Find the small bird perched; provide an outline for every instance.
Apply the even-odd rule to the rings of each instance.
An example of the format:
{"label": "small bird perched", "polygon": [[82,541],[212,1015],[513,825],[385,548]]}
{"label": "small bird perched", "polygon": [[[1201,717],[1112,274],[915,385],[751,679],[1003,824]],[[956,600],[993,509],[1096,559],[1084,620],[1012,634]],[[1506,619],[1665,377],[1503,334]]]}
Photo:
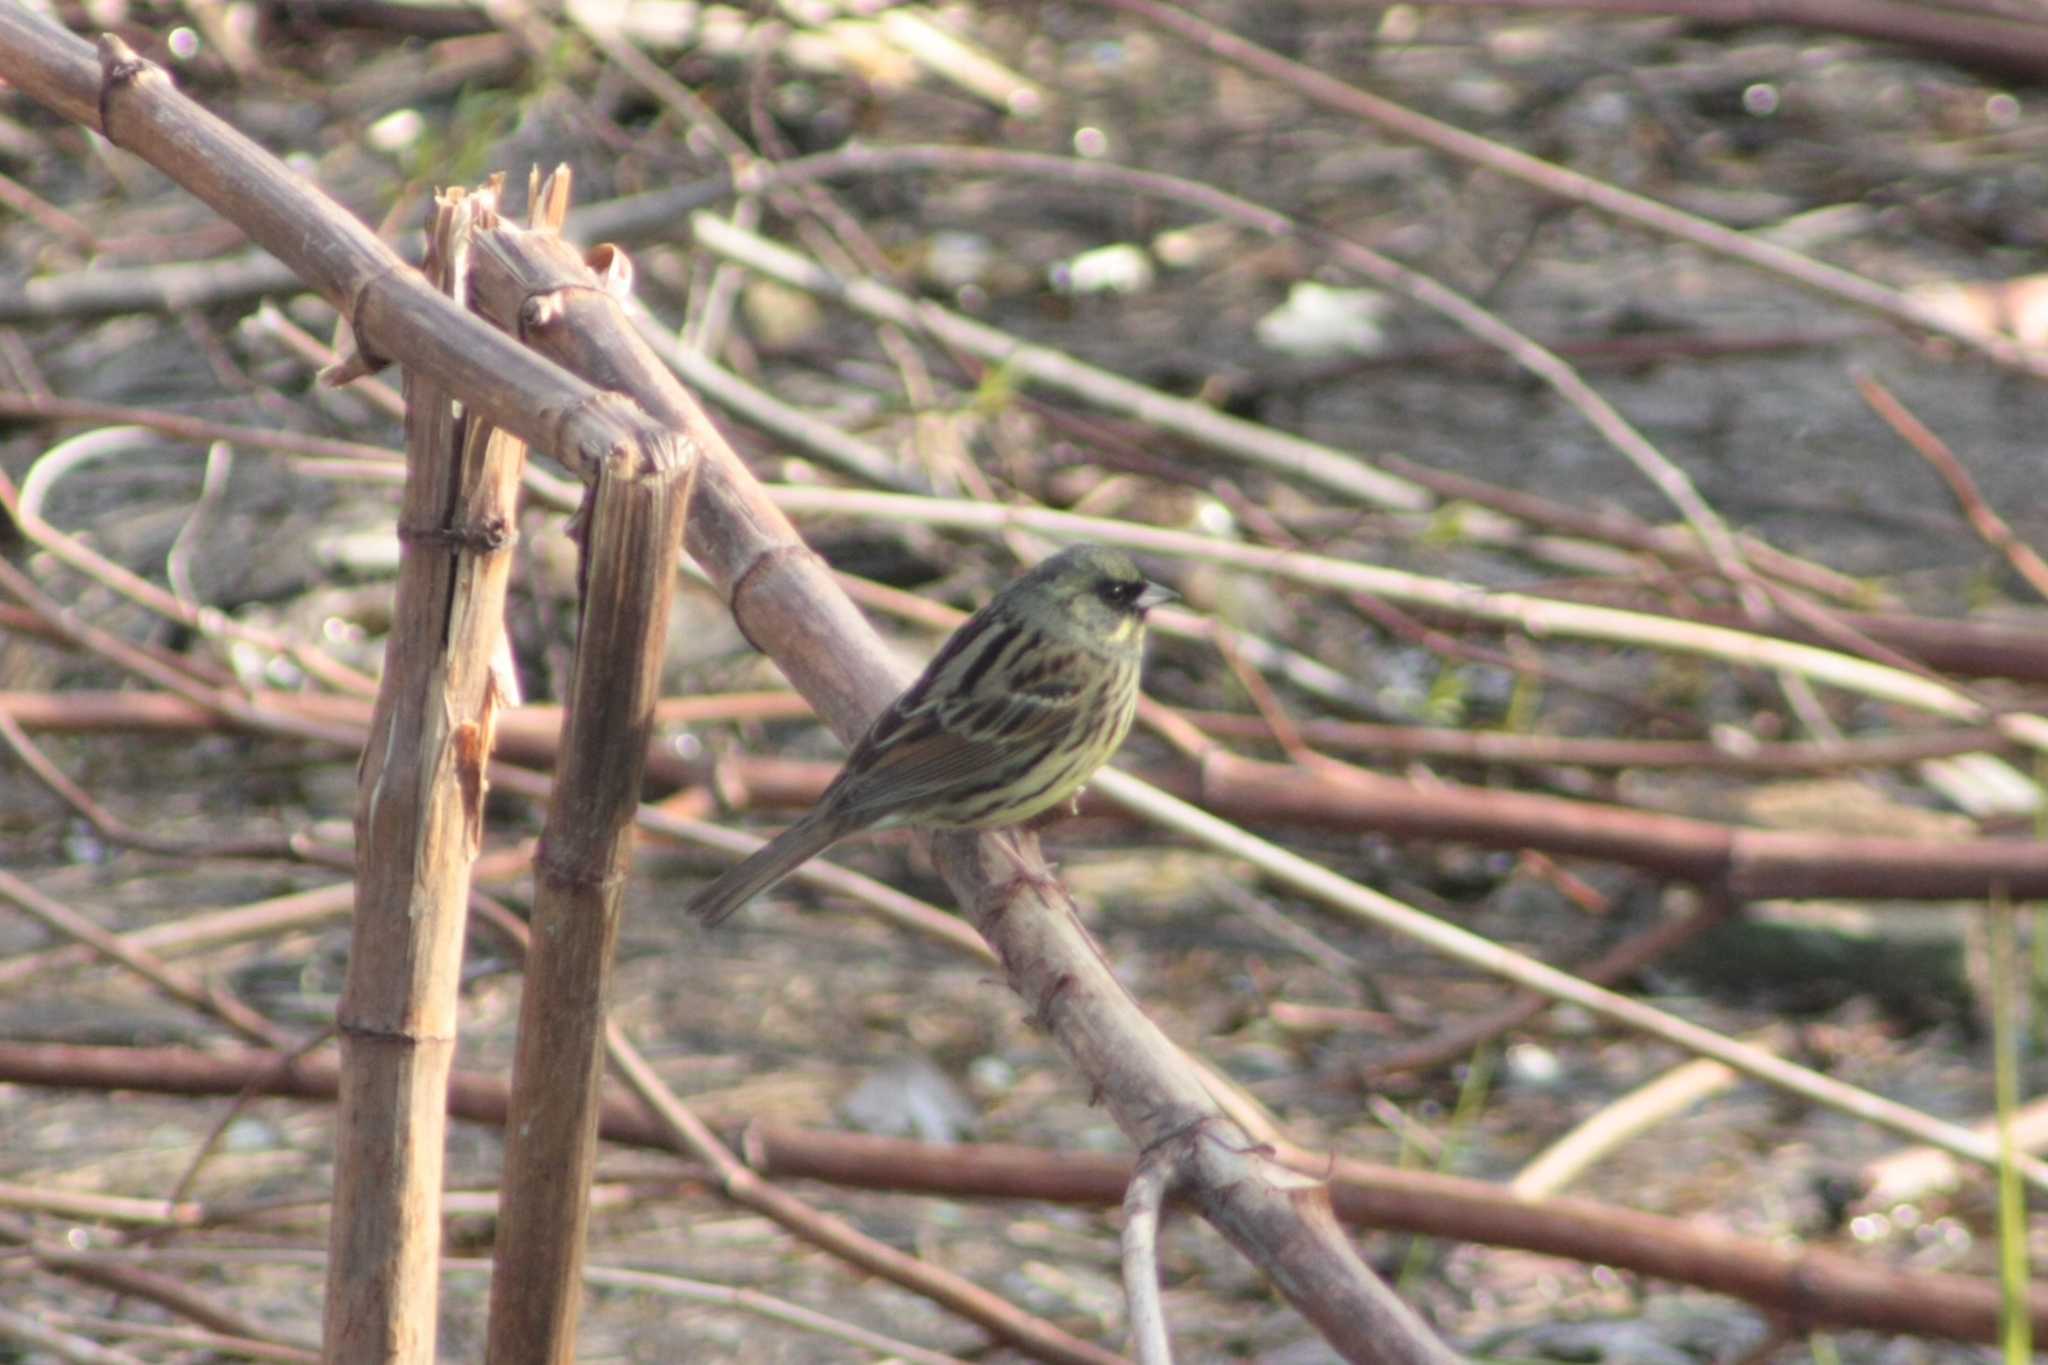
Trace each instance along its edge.
{"label": "small bird perched", "polygon": [[1123,742],[1136,709],[1146,612],[1178,594],[1146,579],[1122,551],[1078,545],[1053,555],[1009,585],[959,627],[916,681],[873,722],[816,805],[785,831],[695,895],[688,909],[713,926],[827,847],[861,830],[911,826],[946,829],[985,828],[1021,823],[1070,799]]}

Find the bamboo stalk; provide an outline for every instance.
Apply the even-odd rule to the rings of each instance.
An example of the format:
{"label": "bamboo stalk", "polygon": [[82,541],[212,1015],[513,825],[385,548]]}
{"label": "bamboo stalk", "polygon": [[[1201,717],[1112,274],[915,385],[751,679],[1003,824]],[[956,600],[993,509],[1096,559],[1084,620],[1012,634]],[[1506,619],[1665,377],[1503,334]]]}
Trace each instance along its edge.
{"label": "bamboo stalk", "polygon": [[[678,565],[683,515],[697,467],[678,441],[668,437],[603,464],[586,500],[582,613],[564,720],[556,785],[536,859],[536,894],[514,1069],[486,1351],[492,1365],[572,1361],[580,1295],[588,1192],[596,1153],[606,1002],[650,732],[654,722],[664,638]],[[551,226],[548,232],[501,231],[478,245],[495,270],[479,291],[516,279],[520,328],[527,335],[589,338],[592,344],[629,332],[616,317],[617,305],[553,232],[566,207],[567,181],[562,175],[532,196]]]}
{"label": "bamboo stalk", "polygon": [[[455,1042],[457,993],[471,864],[481,843],[486,763],[502,695],[491,664],[499,642],[524,444],[476,419],[466,425],[455,418],[453,395],[426,371],[407,371],[409,473],[401,515],[402,561],[384,676],[362,761],[356,822],[359,863],[350,961],[337,1016],[344,1057],[325,1311],[325,1350],[329,1361],[428,1362],[434,1360],[446,1095]],[[466,241],[494,197],[449,191],[439,201],[428,267],[438,286],[459,296]]]}

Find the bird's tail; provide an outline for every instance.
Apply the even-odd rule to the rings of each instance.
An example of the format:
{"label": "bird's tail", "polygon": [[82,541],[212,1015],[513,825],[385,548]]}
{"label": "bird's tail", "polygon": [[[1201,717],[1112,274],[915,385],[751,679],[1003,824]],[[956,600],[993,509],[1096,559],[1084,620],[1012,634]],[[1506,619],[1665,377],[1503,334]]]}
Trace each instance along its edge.
{"label": "bird's tail", "polygon": [[715,926],[810,859],[850,832],[842,823],[815,809],[703,889],[689,903],[687,909],[707,926]]}

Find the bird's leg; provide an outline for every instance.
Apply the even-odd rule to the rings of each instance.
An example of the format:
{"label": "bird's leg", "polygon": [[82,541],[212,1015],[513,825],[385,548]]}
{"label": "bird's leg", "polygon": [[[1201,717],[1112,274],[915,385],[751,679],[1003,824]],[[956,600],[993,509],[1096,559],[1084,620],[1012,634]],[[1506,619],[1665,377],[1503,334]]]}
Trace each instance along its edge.
{"label": "bird's leg", "polygon": [[1017,870],[1018,876],[1004,889],[1007,896],[1010,888],[1021,884],[1045,895],[1059,889],[1058,880],[1053,874],[1057,866],[1042,859],[1043,871],[1033,865],[1021,842],[1024,832],[1030,825],[1004,829],[996,832],[994,841]]}

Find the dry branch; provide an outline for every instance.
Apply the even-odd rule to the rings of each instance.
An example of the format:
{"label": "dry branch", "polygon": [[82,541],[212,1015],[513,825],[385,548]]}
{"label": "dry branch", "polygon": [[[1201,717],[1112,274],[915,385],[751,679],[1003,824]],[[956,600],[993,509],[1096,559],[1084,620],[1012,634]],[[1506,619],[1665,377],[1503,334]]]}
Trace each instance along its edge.
{"label": "dry branch", "polygon": [[[1291,1151],[1287,1160],[1305,1171],[1332,1173],[1334,1206],[1348,1221],[1388,1231],[1407,1231],[1557,1254],[1704,1287],[1789,1313],[1802,1322],[1849,1324],[1973,1340],[1992,1340],[1999,1314],[1997,1286],[1988,1280],[1919,1275],[1870,1266],[1832,1252],[1792,1249],[1701,1229],[1697,1225],[1579,1200],[1516,1201],[1488,1183]],[[749,1130],[744,1150],[764,1173],[827,1179],[864,1188],[915,1188],[964,1197],[974,1192],[1066,1202],[1108,1203],[1121,1197],[1132,1165],[1127,1158],[1063,1152],[1054,1160],[1028,1149],[988,1143],[939,1150],[905,1140],[757,1125]],[[2036,1322],[2048,1322],[2048,1287],[2035,1287],[2030,1304]]]}
{"label": "dry branch", "polygon": [[[2048,682],[2048,635],[2028,625],[1994,619],[1954,619],[1889,612],[1835,612],[1832,619],[1842,627],[1906,656],[1923,669],[1963,678],[2002,678],[2031,683]],[[1747,619],[1720,608],[1680,609],[1680,619],[1756,632],[1769,637],[1834,647],[1811,623],[1795,620],[1775,611]]]}
{"label": "dry branch", "polygon": [[595,1156],[598,1088],[603,1075],[602,1023],[631,850],[632,829],[648,738],[690,465],[653,478],[601,478],[593,498],[586,591],[564,735],[564,760],[536,861],[535,942],[522,999],[514,1094],[517,1122],[507,1127],[506,1194],[498,1229],[488,1360],[503,1362],[572,1361],[590,1172]]}
{"label": "dry branch", "polygon": [[[1419,840],[1440,840],[1603,860],[1727,892],[1741,900],[1860,896],[1891,900],[1982,898],[2001,885],[2026,898],[2048,893],[2048,848],[2031,839],[1961,839],[1950,841],[1761,829],[1589,801],[1458,783],[1437,777],[1417,781],[1323,762],[1314,768],[1250,759],[1211,745],[1195,763],[1144,769],[1145,781],[1224,819],[1260,828],[1317,828]],[[814,801],[836,769],[828,763],[731,756],[720,763],[724,788],[764,808],[799,809]],[[1090,792],[1079,803],[1083,815],[1112,815],[1116,803]]]}
{"label": "dry branch", "polygon": [[163,70],[139,58],[116,37],[103,40],[98,58],[89,46],[27,6],[0,6],[0,76],[42,104],[147,160],[245,231],[342,312],[367,356],[435,374],[485,418],[586,476],[605,461],[654,447],[656,433],[636,415],[473,318],[436,291],[360,222],[241,133],[179,95]]}
{"label": "dry branch", "polygon": [[[1490,766],[1695,769],[1764,776],[1906,766],[1929,759],[2012,748],[2011,741],[1991,727],[1855,735],[1832,743],[1763,741],[1741,747],[1712,741],[1614,739],[1309,718],[1296,723],[1299,737],[1317,752],[1352,752]],[[232,727],[228,717],[175,696],[129,692],[67,690],[61,694],[0,691],[0,711],[28,731],[68,734],[177,733]],[[759,692],[662,699],[656,717],[663,727],[730,721],[794,720],[812,715],[800,695],[790,692]],[[803,762],[732,754],[715,780],[736,784],[737,805],[745,806],[758,781],[764,803],[808,803],[817,788]],[[560,710],[549,704],[528,704],[500,714],[496,755],[522,764],[551,765],[559,737]],[[320,694],[255,691],[250,697],[257,710],[310,714],[334,723],[367,724],[367,708],[357,701]],[[1201,734],[1220,740],[1261,741],[1274,738],[1271,725],[1259,716],[1230,711],[1176,711]],[[658,750],[649,754],[650,778],[660,786],[682,787],[705,777],[703,767]]]}
{"label": "dry branch", "polygon": [[[1868,896],[1888,901],[1981,898],[1999,886],[2023,898],[2048,891],[2048,849],[2029,839],[1923,839],[1761,829],[1577,799],[1463,784],[1439,777],[1423,782],[1330,764],[1312,768],[1255,760],[1206,743],[1191,764],[1145,769],[1146,781],[1221,816],[1256,827],[1314,828],[1476,844],[1603,860],[1726,891],[1741,899]],[[647,753],[648,777],[659,786],[716,790],[730,810],[800,810],[815,801],[837,768],[831,763],[731,754],[709,769],[656,744]],[[0,693],[0,715],[19,715],[28,728],[61,730],[203,728],[218,718],[179,698],[70,694],[61,701]],[[1970,733],[1872,741],[1834,753],[1803,745],[1797,764],[1823,768],[1860,761],[1889,763],[1979,749],[1995,734]],[[501,723],[499,753],[504,759],[545,766],[559,753],[557,708],[531,707],[509,712]],[[1576,758],[1561,741],[1448,734],[1430,752],[1482,761],[1570,762]],[[364,706],[350,699],[258,693],[249,700],[253,712],[314,718],[329,726],[362,725]],[[1598,761],[1628,762],[1638,745],[1587,741]],[[1262,732],[1255,718],[1201,718],[1226,735]],[[1668,761],[1709,756],[1709,746],[1642,746]],[[1417,752],[1403,730],[1380,735],[1373,727],[1357,727],[1396,752]],[[1080,799],[1082,815],[1116,818],[1115,804],[1091,792]],[[515,788],[533,796],[544,792],[504,773]],[[673,708],[681,716],[704,709],[685,702]],[[1334,727],[1318,725],[1309,736],[1326,737]],[[1726,767],[1742,769],[1746,762],[1729,755]],[[13,969],[0,964],[0,985]]]}
{"label": "dry branch", "polygon": [[[1533,1203],[1515,1200],[1494,1184],[1290,1151],[1287,1161],[1310,1174],[1332,1174],[1334,1209],[1354,1226],[1520,1248],[1689,1284],[1782,1310],[1816,1325],[1863,1326],[1971,1341],[1994,1341],[1998,1323],[1998,1289],[1990,1280],[1893,1270],[1830,1251],[1803,1249],[1703,1229],[1694,1223],[1569,1198]],[[1132,1157],[991,1143],[947,1145],[756,1123],[748,1126],[734,1144],[760,1177],[816,1179],[854,1188],[906,1191],[952,1198],[1017,1199],[1111,1207],[1122,1200],[1135,1167]],[[338,1079],[336,1064],[325,1056],[297,1059],[284,1066],[265,1052],[0,1043],[0,1078],[24,1085],[224,1096],[248,1088],[271,1095],[331,1101]],[[503,1124],[509,1090],[501,1077],[458,1071],[450,1078],[449,1113],[472,1122]],[[671,1137],[645,1108],[622,1097],[605,1101],[601,1129],[606,1141],[667,1150]],[[2029,1302],[2037,1325],[2048,1329],[2048,1287],[2036,1287]]]}

